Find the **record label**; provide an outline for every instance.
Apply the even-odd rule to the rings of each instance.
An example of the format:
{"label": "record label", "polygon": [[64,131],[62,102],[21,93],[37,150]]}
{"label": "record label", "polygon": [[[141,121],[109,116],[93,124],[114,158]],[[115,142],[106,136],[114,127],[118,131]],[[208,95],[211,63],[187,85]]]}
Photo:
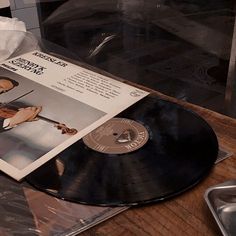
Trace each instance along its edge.
{"label": "record label", "polygon": [[124,118],[113,118],[98,128],[93,131],[83,138],[83,142],[90,148],[94,150],[102,153],[111,154],[122,154],[131,152],[137,150],[143,146],[147,143],[149,137],[147,129],[141,124],[133,120]]}

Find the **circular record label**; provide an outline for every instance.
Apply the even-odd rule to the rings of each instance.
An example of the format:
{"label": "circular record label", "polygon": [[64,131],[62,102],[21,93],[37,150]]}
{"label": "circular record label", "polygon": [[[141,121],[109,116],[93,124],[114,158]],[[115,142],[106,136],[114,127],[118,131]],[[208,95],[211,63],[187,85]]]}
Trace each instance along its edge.
{"label": "circular record label", "polygon": [[131,152],[140,148],[147,142],[149,137],[147,129],[141,124],[133,120],[128,119],[124,118],[113,118],[108,121],[98,128],[91,132],[83,138],[83,142],[90,148],[94,150],[102,153],[111,154],[122,154]]}

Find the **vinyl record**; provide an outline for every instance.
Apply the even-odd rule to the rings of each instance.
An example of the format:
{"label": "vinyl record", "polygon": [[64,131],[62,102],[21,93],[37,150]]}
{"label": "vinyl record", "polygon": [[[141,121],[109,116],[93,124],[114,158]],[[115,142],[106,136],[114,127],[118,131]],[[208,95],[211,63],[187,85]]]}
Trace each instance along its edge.
{"label": "vinyl record", "polygon": [[194,186],[209,172],[217,157],[218,149],[218,144],[216,136],[211,127],[198,115],[174,103],[148,96],[132,106],[92,132],[68,148],[53,159],[32,173],[27,178],[28,182],[37,188],[62,199],[85,204],[109,206],[132,205],[156,202],[172,197]]}

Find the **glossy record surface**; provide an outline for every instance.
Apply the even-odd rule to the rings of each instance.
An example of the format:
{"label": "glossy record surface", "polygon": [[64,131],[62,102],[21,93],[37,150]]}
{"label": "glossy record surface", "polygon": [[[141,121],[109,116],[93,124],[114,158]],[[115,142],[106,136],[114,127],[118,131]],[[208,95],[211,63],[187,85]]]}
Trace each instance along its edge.
{"label": "glossy record surface", "polygon": [[141,148],[133,152],[124,154],[106,154],[95,151],[89,148],[80,140],[64,151],[54,159],[50,161],[29,175],[27,179],[32,185],[57,197],[76,202],[95,205],[108,205],[112,206],[121,205],[134,205],[160,201],[177,195],[197,184],[210,170],[216,160],[218,151],[218,143],[215,134],[210,126],[199,116],[173,103],[162,100],[149,96],[137,103],[120,114],[119,117],[123,117],[137,121],[144,125],[147,129],[149,133],[149,141]]}

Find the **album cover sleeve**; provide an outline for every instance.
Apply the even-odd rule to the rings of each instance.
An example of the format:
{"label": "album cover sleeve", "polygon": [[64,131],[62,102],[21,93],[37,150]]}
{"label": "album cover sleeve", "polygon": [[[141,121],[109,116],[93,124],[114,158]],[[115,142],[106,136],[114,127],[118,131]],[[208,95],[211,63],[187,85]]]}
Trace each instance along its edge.
{"label": "album cover sleeve", "polygon": [[128,207],[101,207],[78,204],[61,200],[39,191],[37,191],[26,183],[19,183],[9,178],[0,175],[0,187],[1,191],[0,200],[1,215],[0,228],[1,235],[25,235],[44,236],[48,235],[67,236],[77,235],[83,231],[126,210]]}
{"label": "album cover sleeve", "polygon": [[17,180],[21,179],[93,130],[128,107],[144,97],[149,93],[140,89],[126,84],[56,57],[37,50],[5,61],[0,64],[0,166],[1,170]]}

